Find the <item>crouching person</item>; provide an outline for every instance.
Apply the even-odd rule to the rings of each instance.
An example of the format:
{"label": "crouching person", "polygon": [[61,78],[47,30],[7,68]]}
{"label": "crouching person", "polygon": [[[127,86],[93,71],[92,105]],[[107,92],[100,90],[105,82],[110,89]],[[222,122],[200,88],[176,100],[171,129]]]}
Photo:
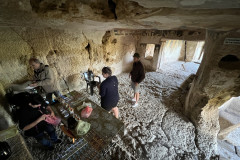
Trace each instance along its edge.
{"label": "crouching person", "polygon": [[110,68],[108,67],[104,67],[102,70],[102,74],[104,78],[107,78],[101,83],[100,88],[100,93],[99,93],[101,97],[101,107],[110,112],[111,111],[112,111],[117,119],[119,116],[119,111],[117,105],[119,100],[118,85],[118,81],[116,76],[112,76],[112,72]]}
{"label": "crouching person", "polygon": [[[57,143],[61,143],[61,140],[57,138],[56,131],[55,133],[55,128],[50,124],[45,121],[49,113],[51,116],[55,116],[54,113],[50,107],[50,106],[45,105],[44,99],[38,94],[31,94],[29,98],[28,105],[22,108],[19,112],[19,127],[24,131],[24,135],[27,136],[33,137],[40,143],[49,150],[53,150],[54,148],[53,144]],[[49,135],[49,139],[45,137],[45,132]]]}

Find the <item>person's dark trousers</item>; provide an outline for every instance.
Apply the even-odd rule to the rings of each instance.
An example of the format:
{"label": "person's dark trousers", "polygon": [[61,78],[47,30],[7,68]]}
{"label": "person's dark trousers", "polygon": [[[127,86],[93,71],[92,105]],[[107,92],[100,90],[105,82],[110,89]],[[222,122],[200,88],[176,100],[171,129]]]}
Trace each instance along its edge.
{"label": "person's dark trousers", "polygon": [[42,132],[36,136],[35,137],[37,141],[43,145],[43,146],[48,147],[52,146],[52,142],[56,142],[58,140],[55,130],[55,128],[51,125],[50,124],[45,126],[45,130],[43,131],[46,131],[50,138],[50,140],[46,138],[44,132]]}
{"label": "person's dark trousers", "polygon": [[55,92],[47,93],[46,96],[46,101],[48,101],[50,105],[51,104],[53,103],[52,97],[53,93],[56,97],[60,97],[61,95],[62,94],[58,91],[53,91]]}

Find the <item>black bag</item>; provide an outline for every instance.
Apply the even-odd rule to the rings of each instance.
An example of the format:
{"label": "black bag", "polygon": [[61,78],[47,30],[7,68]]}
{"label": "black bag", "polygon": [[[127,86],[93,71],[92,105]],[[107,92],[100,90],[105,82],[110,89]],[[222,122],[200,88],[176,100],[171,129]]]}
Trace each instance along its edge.
{"label": "black bag", "polygon": [[22,92],[22,93],[15,94],[7,93],[5,96],[8,101],[8,102],[10,105],[11,110],[9,111],[11,111],[11,115],[12,117],[14,122],[17,122],[19,119],[18,111],[22,108],[28,106],[29,102],[30,93],[26,92]]}
{"label": "black bag", "polygon": [[0,158],[1,160],[5,160],[9,158],[11,155],[12,154],[11,149],[7,142],[0,142]]}
{"label": "black bag", "polygon": [[78,123],[73,117],[69,117],[67,120],[68,124],[68,128],[74,130]]}
{"label": "black bag", "polygon": [[18,106],[20,107],[28,105],[29,102],[27,101],[29,101],[30,93],[26,92],[22,92],[22,93],[15,94],[11,95],[12,94],[6,94],[6,98],[7,98],[9,104]]}

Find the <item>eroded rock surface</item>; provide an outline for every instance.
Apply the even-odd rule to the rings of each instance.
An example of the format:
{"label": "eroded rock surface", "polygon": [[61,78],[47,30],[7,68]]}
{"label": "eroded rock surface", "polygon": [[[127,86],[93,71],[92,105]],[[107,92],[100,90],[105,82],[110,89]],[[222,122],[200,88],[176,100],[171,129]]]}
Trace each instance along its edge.
{"label": "eroded rock surface", "polygon": [[[84,81],[80,74],[89,68],[93,69],[95,73],[100,74],[102,66],[111,66],[115,74],[119,74],[130,69],[133,52],[138,51],[143,57],[147,43],[156,44],[159,53],[162,45],[166,39],[191,40],[205,40],[204,55],[200,69],[195,77],[190,75],[187,82],[180,86],[179,81],[174,80],[182,77],[177,74],[170,74],[171,82],[166,79],[165,84],[179,86],[181,88],[152,86],[162,82],[155,72],[151,74],[154,78],[144,85],[149,87],[146,92],[141,93],[150,96],[142,99],[144,103],[152,101],[161,108],[163,112],[159,112],[156,108],[146,104],[145,108],[151,107],[152,111],[148,113],[143,111],[126,113],[126,122],[133,131],[126,139],[132,141],[133,147],[137,149],[138,154],[129,149],[118,149],[130,156],[143,155],[143,159],[152,156],[154,160],[158,151],[163,150],[160,159],[170,155],[180,155],[184,154],[190,156],[197,153],[194,145],[186,146],[184,141],[181,145],[174,137],[174,133],[181,129],[189,133],[195,133],[195,139],[184,139],[187,142],[192,144],[194,140],[196,146],[201,153],[203,159],[208,159],[215,154],[217,141],[216,137],[219,130],[218,117],[218,107],[233,96],[239,96],[240,87],[239,72],[239,44],[224,44],[226,38],[239,38],[240,28],[239,14],[240,2],[236,0],[200,0],[196,1],[184,0],[169,1],[165,0],[110,0],[106,1],[68,0],[8,0],[0,2],[0,49],[0,103],[2,116],[8,122],[2,122],[5,127],[13,124],[3,107],[7,108],[4,98],[7,87],[12,83],[19,83],[31,78],[32,72],[28,65],[28,60],[32,55],[38,58],[44,63],[50,65],[60,85],[60,90],[64,92],[75,89],[80,90],[84,85]],[[152,124],[146,119],[154,111],[160,115],[153,118],[162,125],[159,130],[162,139],[145,128],[150,127],[157,128],[156,124]],[[158,54],[148,60],[144,59],[143,62],[148,70],[157,70]],[[172,119],[179,113],[183,111],[195,126],[195,132],[188,120]],[[135,130],[147,130],[145,135],[139,140],[134,140]],[[172,130],[163,124],[170,119],[179,124]],[[191,87],[184,105],[186,89],[191,81]],[[143,121],[138,119],[130,124],[135,118],[131,115],[143,116]],[[179,127],[181,123],[186,123],[187,129]],[[175,151],[177,147],[185,148],[178,153]],[[159,138],[163,141],[161,146],[156,142]],[[157,149],[147,143],[156,143]],[[153,149],[153,155],[144,154]],[[129,91],[123,90],[124,95],[128,95]],[[169,137],[165,136],[165,131],[169,131]],[[177,134],[179,138],[183,138],[183,134]],[[230,56],[236,56],[228,62]],[[179,107],[175,104],[181,104],[184,108]],[[173,106],[168,109],[163,106]],[[140,124],[141,128],[134,128]],[[119,102],[124,104],[128,102]]]}

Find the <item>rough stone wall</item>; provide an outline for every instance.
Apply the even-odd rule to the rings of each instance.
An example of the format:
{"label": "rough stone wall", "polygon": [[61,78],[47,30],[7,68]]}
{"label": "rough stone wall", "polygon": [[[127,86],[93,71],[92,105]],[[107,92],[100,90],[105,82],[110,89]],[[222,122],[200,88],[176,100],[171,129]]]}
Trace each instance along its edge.
{"label": "rough stone wall", "polygon": [[199,42],[196,41],[187,41],[186,44],[186,61],[189,61],[187,62],[192,61],[195,51],[196,47],[197,47],[197,43]]}
{"label": "rough stone wall", "polygon": [[[203,32],[163,31],[152,31],[140,30],[136,31],[130,30],[113,30],[105,32],[106,31],[81,31],[71,32],[68,30],[47,29],[20,28],[5,27],[1,29],[1,68],[1,85],[5,88],[11,83],[17,83],[30,78],[32,74],[32,70],[29,68],[28,59],[32,56],[39,58],[43,63],[48,64],[53,68],[55,75],[59,82],[62,89],[66,89],[65,83],[63,79],[67,81],[70,89],[80,89],[82,84],[80,73],[85,71],[89,68],[94,70],[97,74],[101,74],[101,68],[104,66],[111,66],[115,74],[118,74],[129,69],[131,66],[132,56],[137,48],[143,58],[144,55],[147,42],[148,43],[160,44],[162,38],[189,39],[202,39]],[[146,64],[150,62],[152,65],[151,61],[143,60]]]}
{"label": "rough stone wall", "polygon": [[[181,0],[177,1],[157,0],[112,0],[110,4],[105,1],[88,1],[84,0],[80,1],[60,0],[18,0],[0,1],[0,13],[1,17],[0,22],[0,39],[1,43],[0,58],[0,94],[1,110],[4,103],[3,96],[5,92],[5,88],[11,83],[19,82],[30,78],[32,72],[26,62],[30,56],[36,56],[45,63],[50,65],[54,70],[55,75],[58,80],[63,91],[67,88],[62,79],[65,79],[70,89],[79,89],[84,86],[84,82],[80,77],[79,72],[84,71],[90,67],[97,73],[100,74],[100,69],[106,65],[110,65],[116,74],[122,71],[129,69],[131,56],[135,50],[144,55],[144,47],[141,48],[142,44],[149,43],[160,44],[164,38],[185,40],[192,40],[185,37],[191,36],[196,39],[198,32],[161,31],[155,32],[151,38],[145,33],[140,33],[144,35],[132,37],[132,35],[124,38],[115,37],[105,31],[115,28],[173,30],[210,29],[224,31],[238,30],[238,32],[232,33],[223,33],[207,32],[206,47],[204,59],[196,78],[193,83],[185,106],[186,114],[190,117],[197,127],[196,133],[198,134],[196,140],[202,153],[207,153],[205,157],[209,157],[213,152],[216,142],[216,135],[219,128],[217,121],[217,107],[232,96],[238,95],[239,87],[239,72],[236,70],[227,70],[225,66],[236,66],[222,63],[219,68],[218,63],[222,57],[227,54],[235,54],[239,59],[239,46],[227,45],[223,45],[224,38],[228,36],[233,37],[239,37],[239,29],[240,23],[239,19],[240,11],[239,1],[233,0],[226,1],[222,0],[203,0],[197,1]],[[156,59],[157,55],[151,60],[143,60],[145,64],[149,69],[156,67]],[[163,36],[164,32],[169,36]],[[3,115],[7,115],[3,109]],[[130,44],[127,40],[131,40]]]}
{"label": "rough stone wall", "polygon": [[[136,50],[137,38],[133,36],[117,36],[113,29],[110,32],[110,36],[107,42],[107,44],[105,48],[106,55],[104,58],[107,62],[108,64],[112,65],[114,70],[113,71],[117,74],[127,71],[131,71],[130,70],[132,66],[133,57],[132,57]],[[122,67],[117,67],[117,66],[121,66]]]}
{"label": "rough stone wall", "polygon": [[[1,29],[0,34],[1,47],[0,56],[0,86],[1,106],[5,105],[2,99],[5,93],[6,87],[10,84],[25,81],[31,77],[32,71],[29,67],[28,60],[31,56],[35,56],[40,59],[43,63],[48,64],[52,67],[60,85],[61,90],[64,91],[69,87],[70,91],[74,89],[78,90],[85,87],[85,83],[80,73],[90,68],[97,74],[101,74],[101,68],[105,66],[111,66],[115,74],[127,71],[131,68],[132,56],[136,50],[143,56],[145,52],[144,46],[148,43],[160,44],[163,39],[202,40],[202,35],[198,37],[190,31],[181,33],[176,31],[158,31],[161,33],[169,33],[164,35],[159,34],[151,36],[142,31],[129,31],[119,34],[119,31],[114,30],[108,31],[82,31],[70,32],[69,30],[49,29],[51,28],[40,29],[20,27],[6,27]],[[222,57],[231,54],[239,58],[239,46],[235,45],[223,45],[223,42],[226,37],[240,37],[239,32],[230,33],[226,32],[219,32],[207,31],[205,56],[195,79],[189,92],[185,108],[186,113],[194,123],[196,127],[196,143],[204,158],[208,158],[215,153],[217,133],[219,129],[218,120],[218,107],[232,96],[239,96],[239,69],[233,69],[231,70],[224,68],[225,63],[219,67],[219,63]],[[3,107],[1,107],[1,119],[8,119],[8,121],[4,122],[5,126],[13,124]],[[157,54],[153,60],[142,60],[146,66],[150,62],[149,69],[154,64]],[[235,62],[225,62],[230,64]],[[67,83],[67,87],[64,81],[64,79]]]}
{"label": "rough stone wall", "polygon": [[203,29],[208,28],[222,30],[230,30],[234,28],[239,28],[240,24],[239,20],[239,2],[236,0],[228,0],[227,2],[223,0],[200,0],[196,1],[182,0],[175,1],[159,0],[111,0],[111,2],[98,0],[73,0],[75,1],[67,0],[20,0],[18,1],[14,0],[2,1],[0,3],[1,10],[0,11],[1,17],[0,26],[18,26],[51,27],[64,29],[65,28],[75,29],[80,28],[83,30],[89,29],[96,30],[110,30],[114,28],[149,29],[155,29],[164,30],[200,28]]}
{"label": "rough stone wall", "polygon": [[[68,30],[62,30],[46,28],[47,29],[39,29],[24,27],[3,27],[0,32],[1,46],[0,56],[1,82],[3,89],[12,83],[18,83],[31,78],[32,74],[33,73],[28,64],[28,59],[32,56],[39,58],[44,64],[48,64],[54,71],[54,73],[60,84],[62,90],[66,89],[66,85],[64,81],[65,79],[70,89],[79,89],[85,84],[81,83],[83,80],[80,75],[80,74],[89,68],[94,70],[96,74],[101,74],[101,68],[105,66],[111,66],[115,74],[118,74],[124,71],[128,71],[131,67],[132,60],[132,56],[137,49],[139,51],[143,58],[144,56],[146,45],[148,43],[160,44],[162,38],[189,39],[203,39],[204,31],[168,31],[124,30],[119,30],[115,29],[110,31],[78,31],[72,32]],[[142,60],[147,63],[148,61]]]}
{"label": "rough stone wall", "polygon": [[[106,32],[101,31],[92,33],[86,32],[67,32],[63,30],[19,28],[5,28],[0,31],[1,37],[1,51],[0,55],[1,61],[0,65],[1,73],[1,85],[5,88],[11,83],[17,83],[31,78],[33,72],[28,65],[28,61],[31,56],[34,56],[40,59],[44,64],[48,64],[54,70],[55,76],[58,80],[62,90],[67,89],[63,80],[66,80],[71,90],[74,89],[79,89],[86,85],[82,81],[81,73],[88,70],[88,68],[92,69],[97,74],[101,75],[101,69],[105,66],[110,66],[113,70],[117,74],[123,71],[122,66],[126,69],[125,63],[128,63],[123,59],[126,54],[133,54],[135,48],[134,41],[128,38],[113,38],[110,31]],[[132,60],[127,57],[128,61]]]}
{"label": "rough stone wall", "polygon": [[[185,106],[185,112],[187,116],[191,118],[195,125],[197,129],[196,130],[197,137],[196,138],[197,145],[199,149],[202,153],[202,157],[208,160],[210,156],[216,154],[217,136],[219,129],[218,116],[218,107],[233,96],[240,96],[240,81],[239,68],[234,68],[230,69],[220,68],[219,63],[224,56],[231,55],[235,55],[239,60],[239,55],[240,45],[228,44],[224,44],[225,38],[235,38],[240,37],[240,32],[220,32],[208,31],[206,35],[205,47],[205,51],[203,59],[199,69],[188,94]],[[234,66],[236,62],[231,60],[225,62],[227,66],[232,65]]]}

